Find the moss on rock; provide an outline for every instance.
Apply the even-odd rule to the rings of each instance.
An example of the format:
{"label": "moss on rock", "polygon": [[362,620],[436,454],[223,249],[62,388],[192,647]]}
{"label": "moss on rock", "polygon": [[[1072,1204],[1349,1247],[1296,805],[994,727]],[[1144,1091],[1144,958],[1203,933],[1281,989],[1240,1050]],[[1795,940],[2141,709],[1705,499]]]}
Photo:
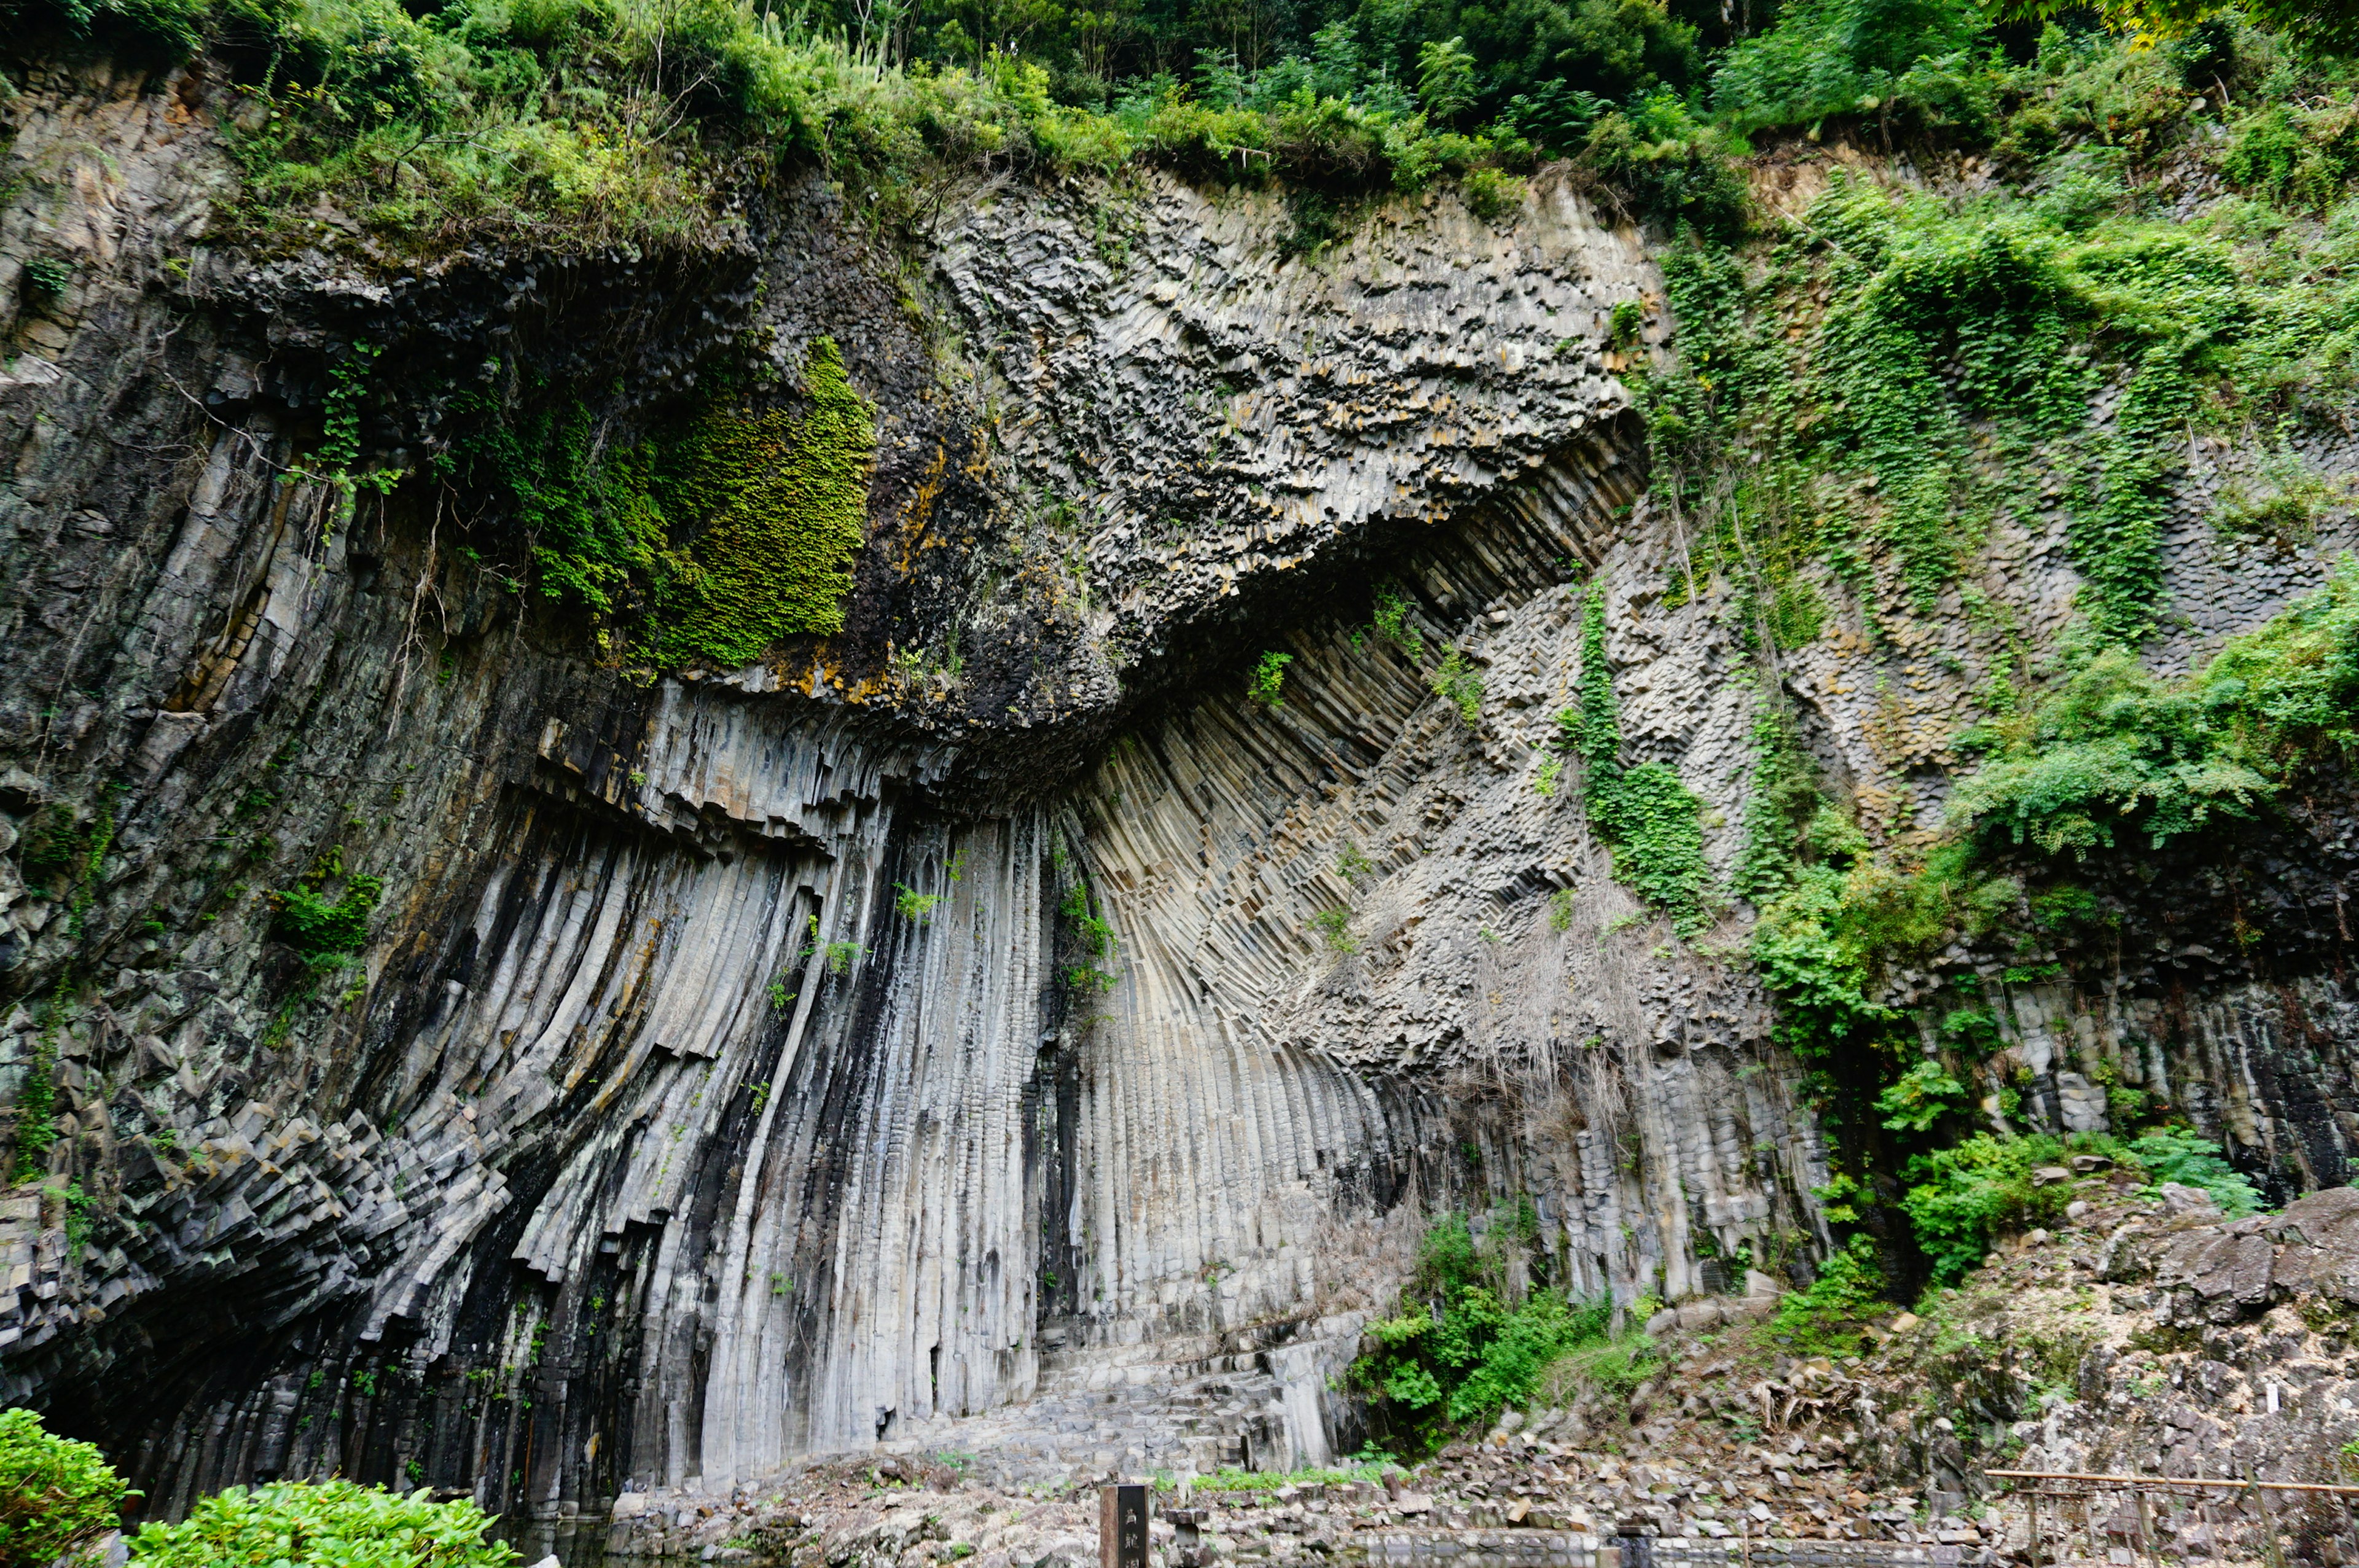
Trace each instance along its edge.
{"label": "moss on rock", "polygon": [[850,384],[837,344],[824,337],[811,344],[804,381],[810,409],[799,419],[779,409],[715,406],[701,412],[665,463],[665,511],[674,521],[700,523],[685,568],[663,583],[650,639],[659,662],[734,667],[753,663],[779,637],[795,634],[832,635],[843,628],[842,598],[852,586],[851,562],[863,540],[875,437],[872,409]]}

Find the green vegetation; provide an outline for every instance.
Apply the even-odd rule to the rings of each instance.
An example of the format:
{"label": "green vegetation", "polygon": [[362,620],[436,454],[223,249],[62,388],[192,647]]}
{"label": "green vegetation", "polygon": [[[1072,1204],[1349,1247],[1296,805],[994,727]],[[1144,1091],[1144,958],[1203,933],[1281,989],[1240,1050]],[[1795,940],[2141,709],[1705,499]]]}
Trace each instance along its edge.
{"label": "green vegetation", "polygon": [[1292,654],[1271,651],[1262,654],[1248,680],[1247,695],[1254,701],[1272,710],[1284,705],[1282,688],[1286,666],[1292,662]]}
{"label": "green vegetation", "polygon": [[1085,961],[1067,968],[1063,976],[1069,990],[1082,997],[1101,995],[1112,989],[1119,979],[1109,968],[1119,947],[1114,927],[1097,910],[1085,882],[1075,881],[1069,889],[1058,911],[1069,924],[1074,940]]}
{"label": "green vegetation", "polygon": [[1715,911],[1711,868],[1703,853],[1701,802],[1669,766],[1657,762],[1624,766],[1618,709],[1604,647],[1604,610],[1602,591],[1592,590],[1583,600],[1582,657],[1577,706],[1558,712],[1560,744],[1584,762],[1582,798],[1591,823],[1613,849],[1615,875],[1655,907],[1670,914],[1682,935],[1701,930]]}
{"label": "green vegetation", "polygon": [[2208,1193],[2225,1215],[2232,1218],[2248,1216],[2262,1207],[2258,1191],[2225,1161],[2218,1146],[2183,1127],[2161,1127],[2142,1134],[2127,1142],[2126,1153],[2156,1180],[2197,1187]]}
{"label": "green vegetation", "polygon": [[1648,1354],[1643,1334],[1613,1338],[1610,1303],[1570,1302],[1562,1292],[1537,1283],[1513,1303],[1506,1288],[1506,1249],[1528,1243],[1537,1234],[1537,1217],[1527,1201],[1477,1243],[1464,1217],[1453,1217],[1430,1227],[1421,1249],[1419,1271],[1404,1292],[1396,1315],[1373,1322],[1366,1332],[1377,1346],[1353,1365],[1351,1381],[1372,1396],[1379,1423],[1392,1437],[1415,1448],[1430,1447],[1455,1426],[1487,1418],[1507,1404],[1526,1402],[1550,1378],[1610,1383],[1626,1377],[1631,1387],[1642,1379]]}
{"label": "green vegetation", "polygon": [[1348,909],[1337,907],[1320,911],[1311,917],[1310,925],[1325,946],[1335,953],[1349,954],[1359,951],[1359,944],[1349,929],[1351,913]]}
{"label": "green vegetation", "polygon": [[842,629],[842,600],[852,585],[850,563],[864,537],[875,427],[868,406],[850,385],[835,342],[822,337],[812,343],[805,367],[804,391],[813,406],[798,421],[778,411],[709,411],[667,456],[665,496],[679,514],[702,519],[685,569],[665,580],[657,594],[655,654],[667,665],[697,660],[727,669],[754,662],[777,639],[794,633],[830,635]]}
{"label": "green vegetation", "polygon": [[423,1489],[409,1496],[342,1480],[315,1483],[278,1482],[247,1488],[235,1487],[199,1500],[181,1524],[148,1523],[133,1543],[133,1562],[158,1568],[279,1568],[288,1563],[334,1563],[340,1568],[500,1568],[521,1560],[510,1547],[483,1539],[492,1521],[470,1500],[434,1504]]}
{"label": "green vegetation", "polygon": [[[1381,1483],[1386,1474],[1400,1467],[1386,1459],[1342,1466],[1310,1467],[1284,1471],[1245,1471],[1228,1467],[1194,1479],[1193,1487],[1196,1491],[1230,1492],[1274,1491],[1281,1487],[1353,1483]],[[1170,1490],[1178,1484],[1169,1477],[1158,1476],[1155,1483],[1158,1489]]]}
{"label": "green vegetation", "polygon": [[332,902],[323,897],[319,890],[337,873],[331,871],[319,877],[311,885],[274,892],[270,896],[276,909],[270,933],[295,949],[315,969],[332,968],[356,955],[366,946],[370,917],[383,891],[382,879],[360,873],[344,877],[342,890]]}
{"label": "green vegetation", "polygon": [[1485,683],[1481,668],[1454,648],[1446,654],[1441,663],[1428,676],[1429,688],[1454,708],[1462,721],[1471,728],[1480,724]]}
{"label": "green vegetation", "polygon": [[903,917],[922,923],[929,921],[933,911],[943,900],[944,895],[921,893],[903,883],[896,882],[895,911]]}
{"label": "green vegetation", "polygon": [[1856,1233],[1828,1258],[1809,1287],[1784,1295],[1770,1326],[1771,1335],[1785,1337],[1804,1352],[1842,1353],[1855,1351],[1858,1342],[1854,1325],[1885,1310],[1887,1282],[1873,1240]]}
{"label": "green vegetation", "polygon": [[38,1413],[19,1407],[0,1412],[0,1563],[12,1568],[41,1568],[119,1526],[121,1508],[136,1494],[120,1479],[96,1446],[48,1433]]}
{"label": "green vegetation", "polygon": [[1422,635],[1408,621],[1415,606],[1398,587],[1385,586],[1375,591],[1371,627],[1379,639],[1394,647],[1413,664],[1422,665],[1426,652]]}
{"label": "green vegetation", "polygon": [[875,430],[873,411],[850,383],[837,344],[824,337],[811,342],[803,369],[804,413],[795,415],[749,386],[727,386],[684,414],[658,419],[650,437],[636,443],[616,442],[582,399],[536,387],[465,394],[459,401],[468,424],[437,465],[442,477],[485,498],[527,546],[540,593],[574,601],[609,622],[657,665],[736,668],[758,661],[779,638],[841,632],[853,558],[864,535]]}

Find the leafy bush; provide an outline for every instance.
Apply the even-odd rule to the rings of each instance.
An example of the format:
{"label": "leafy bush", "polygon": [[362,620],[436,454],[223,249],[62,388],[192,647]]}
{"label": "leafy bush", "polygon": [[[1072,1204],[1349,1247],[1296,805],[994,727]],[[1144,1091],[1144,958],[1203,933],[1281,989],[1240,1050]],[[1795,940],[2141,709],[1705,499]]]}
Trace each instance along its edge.
{"label": "leafy bush", "polygon": [[1986,765],[1962,782],[1951,807],[1951,823],[1984,838],[2084,858],[2093,849],[2114,848],[2118,827],[2142,832],[2153,849],[2204,828],[2217,817],[2253,817],[2299,768],[2325,754],[2348,754],[2359,737],[2359,561],[2346,556],[2334,568],[2327,584],[2255,632],[2232,641],[2204,669],[2187,680],[2168,681],[2146,672],[2126,652],[2104,650],[2071,667],[2060,686],[2034,706],[1995,720],[1972,736],[1990,755]]}
{"label": "leafy bush", "polygon": [[1886,1113],[1885,1127],[1892,1131],[1930,1132],[1938,1121],[1964,1108],[1968,1089],[1936,1059],[1923,1058],[1880,1094],[1876,1108]]}
{"label": "leafy bush", "polygon": [[2176,1183],[2206,1190],[2228,1217],[2242,1217],[2261,1208],[2260,1193],[2227,1162],[2219,1147],[2190,1129],[2166,1126],[2143,1134],[2129,1141],[2127,1151],[2158,1182]]}
{"label": "leafy bush", "polygon": [[1908,1162],[1904,1207],[1936,1284],[1952,1285],[1984,1260],[1996,1233],[2055,1218],[2072,1196],[2067,1183],[2035,1188],[2031,1173],[2039,1167],[2060,1163],[2077,1149],[2112,1151],[2111,1141],[2082,1138],[2069,1142],[2046,1135],[2004,1138],[1983,1132],[1953,1147],[1917,1157]]}
{"label": "leafy bush", "polygon": [[1810,1286],[1784,1296],[1770,1327],[1773,1334],[1792,1337],[1799,1348],[1821,1351],[1855,1350],[1858,1336],[1846,1332],[1854,1325],[1886,1310],[1886,1281],[1872,1238],[1855,1234],[1829,1257]]}
{"label": "leafy bush", "polygon": [[1614,849],[1614,874],[1654,906],[1671,914],[1683,933],[1701,928],[1712,910],[1712,873],[1702,850],[1701,802],[1669,766],[1656,762],[1625,767],[1621,761],[1618,708],[1604,649],[1604,611],[1602,593],[1593,591],[1585,597],[1578,704],[1557,714],[1560,743],[1585,762],[1582,799],[1592,824]]}
{"label": "leafy bush", "polygon": [[1525,1402],[1567,1351],[1604,1342],[1612,1314],[1608,1303],[1571,1303],[1559,1292],[1536,1286],[1515,1306],[1506,1302],[1497,1241],[1476,1243],[1463,1217],[1453,1217],[1430,1228],[1421,1251],[1419,1268],[1395,1316],[1373,1322],[1366,1331],[1376,1346],[1353,1366],[1353,1383],[1374,1394],[1412,1437],[1431,1443],[1451,1426],[1487,1417],[1507,1404]]}
{"label": "leafy bush", "polygon": [[311,889],[299,886],[271,894],[277,907],[272,925],[272,934],[299,952],[313,968],[328,968],[360,952],[366,945],[370,917],[383,891],[382,880],[367,874],[347,877],[342,893],[332,903]]}
{"label": "leafy bush", "polygon": [[1271,709],[1284,706],[1283,685],[1286,666],[1292,662],[1292,654],[1269,650],[1262,654],[1248,679],[1247,696],[1254,701]]}
{"label": "leafy bush", "polygon": [[1776,27],[1734,45],[1722,56],[1712,81],[1712,104],[1742,130],[1816,124],[1832,116],[1906,112],[1929,124],[1981,127],[1990,117],[1993,101],[1971,52],[1988,29],[1988,16],[1975,0],[1802,0],[1786,10]]}
{"label": "leafy bush", "polygon": [[42,1568],[77,1547],[119,1527],[121,1508],[134,1494],[114,1471],[96,1446],[48,1433],[37,1412],[18,1407],[0,1412],[0,1568]]}
{"label": "leafy bush", "polygon": [[318,1483],[277,1482],[248,1488],[235,1487],[201,1500],[179,1524],[149,1523],[134,1541],[134,1561],[156,1568],[280,1568],[303,1564],[352,1568],[503,1568],[520,1560],[512,1548],[483,1540],[491,1520],[470,1500],[437,1504],[422,1489],[409,1496],[338,1479]]}

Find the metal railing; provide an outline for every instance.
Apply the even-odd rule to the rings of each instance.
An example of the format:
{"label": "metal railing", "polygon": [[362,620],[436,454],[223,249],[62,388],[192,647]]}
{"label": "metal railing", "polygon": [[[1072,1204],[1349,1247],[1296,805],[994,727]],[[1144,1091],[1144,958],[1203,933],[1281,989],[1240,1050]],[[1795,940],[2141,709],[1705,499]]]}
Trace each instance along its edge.
{"label": "metal railing", "polygon": [[[2286,1494],[2359,1498],[2359,1486],[2257,1480],[2248,1472],[2244,1477],[2199,1477],[1990,1469],[1983,1473],[1993,1481],[2035,1483],[2010,1487],[2006,1495],[2026,1499],[2029,1568],[2064,1561],[2074,1528],[2069,1510],[2077,1502],[2091,1559],[2104,1560],[2100,1535],[2115,1537],[2152,1564],[2162,1563],[2162,1526],[2176,1511],[2195,1513],[2207,1555],[2218,1555],[2223,1510],[2250,1516],[2257,1525],[2263,1554],[2270,1568],[2286,1568],[2287,1559],[2272,1496]],[[2060,1552],[2052,1558],[2046,1553],[2040,1503],[2049,1500],[2063,1537]],[[2095,1517],[2099,1500],[2118,1498],[2129,1505],[2100,1525]]]}

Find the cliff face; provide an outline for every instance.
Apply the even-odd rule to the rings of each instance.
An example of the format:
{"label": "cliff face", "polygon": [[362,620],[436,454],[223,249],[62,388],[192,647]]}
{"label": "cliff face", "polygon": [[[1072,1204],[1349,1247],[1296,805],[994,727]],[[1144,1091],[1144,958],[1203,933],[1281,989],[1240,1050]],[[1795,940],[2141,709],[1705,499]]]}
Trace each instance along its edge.
{"label": "cliff face", "polygon": [[[202,76],[43,81],[9,109],[27,179],[0,215],[0,284],[17,302],[0,409],[13,467],[0,497],[6,634],[0,683],[0,1047],[16,1080],[56,1086],[48,1184],[6,1200],[0,1378],[123,1454],[157,1509],[253,1476],[343,1473],[470,1487],[500,1512],[565,1511],[652,1485],[727,1486],[803,1451],[1024,1427],[950,1422],[1120,1379],[1249,1373],[1253,1407],[1171,1454],[1325,1456],[1353,1419],[1328,1386],[1433,1211],[1527,1193],[1568,1280],[1621,1300],[1731,1289],[1728,1256],[1806,1258],[1824,1238],[1825,1149],[1725,923],[1691,946],[1619,884],[1548,750],[1582,663],[1581,580],[1596,576],[1625,739],[1705,798],[1706,853],[1726,867],[1748,787],[1756,676],[1711,591],[1681,594],[1682,521],[1651,502],[1608,319],[1638,300],[1650,343],[1670,333],[1645,246],[1544,173],[1511,222],[1481,222],[1446,194],[1384,207],[1316,258],[1286,254],[1279,202],[1147,176],[1100,188],[982,185],[945,200],[922,255],[891,252],[815,177],[777,190],[737,234],[693,254],[455,257],[434,270],[373,267],[349,246],[263,263],[205,249],[205,212],[229,179]],[[830,340],[875,423],[865,530],[842,631],[739,670],[645,668],[478,551],[462,492],[436,477],[476,384],[592,384],[613,429],[749,341],[791,382]],[[2036,1123],[2102,1126],[2107,1080],[2169,1091],[2294,1185],[2347,1180],[2354,1021],[2332,860],[2276,877],[2302,962],[2267,985],[2168,928],[2106,983],[1988,979]],[[2006,647],[1962,609],[1920,645],[1833,633],[1781,670],[1820,762],[1886,822],[1939,810],[1953,712]],[[2171,546],[2181,660],[2314,583],[2341,540],[2223,568],[2190,501]],[[310,471],[355,341],[376,348],[358,440],[409,478],[357,492]],[[2052,635],[2072,582],[2050,535],[1998,540],[1983,587]],[[343,968],[306,963],[298,915],[367,922]],[[1286,654],[1277,703],[1248,696],[1248,666]],[[71,258],[61,293],[27,281],[35,254]]]}

